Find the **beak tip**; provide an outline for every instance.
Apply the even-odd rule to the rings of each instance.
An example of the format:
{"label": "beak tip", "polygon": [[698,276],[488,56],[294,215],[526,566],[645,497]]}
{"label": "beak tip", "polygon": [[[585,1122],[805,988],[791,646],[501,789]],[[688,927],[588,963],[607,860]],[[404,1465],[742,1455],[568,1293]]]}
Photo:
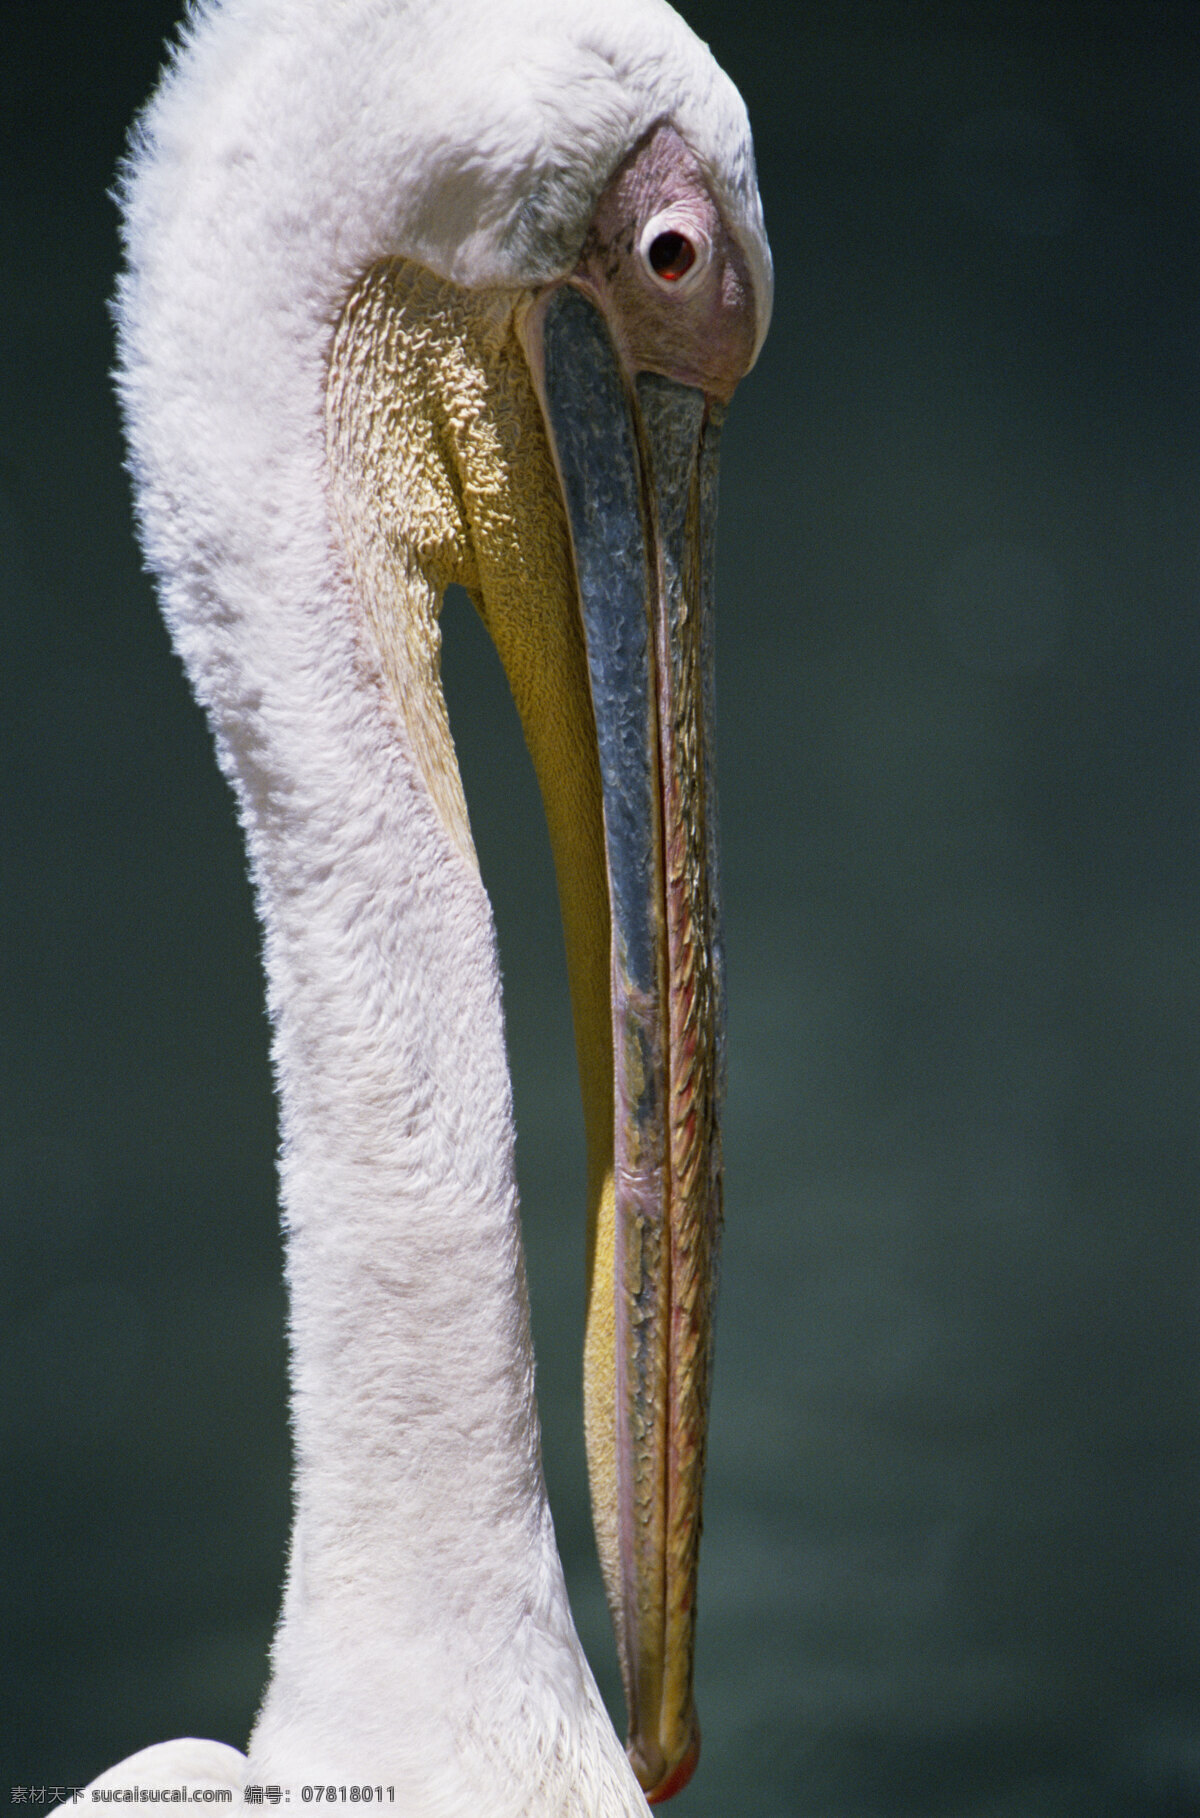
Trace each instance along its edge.
{"label": "beak tip", "polygon": [[650,1805],[658,1805],[672,1798],[688,1784],[699,1761],[701,1742],[700,1728],[694,1709],[691,1714],[689,1735],[685,1747],[673,1763],[669,1763],[657,1743],[651,1741],[648,1748],[644,1740],[631,1738],[627,1746],[629,1758]]}

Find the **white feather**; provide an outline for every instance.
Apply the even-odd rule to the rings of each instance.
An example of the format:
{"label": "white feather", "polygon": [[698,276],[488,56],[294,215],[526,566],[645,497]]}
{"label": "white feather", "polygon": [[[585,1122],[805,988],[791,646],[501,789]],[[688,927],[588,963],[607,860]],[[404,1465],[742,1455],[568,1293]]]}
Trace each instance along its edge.
{"label": "white feather", "polygon": [[[217,1742],[192,1738],[182,1738],[143,1749],[95,1779],[87,1790],[89,1794],[122,1794],[131,1790],[171,1790],[186,1787],[189,1793],[227,1791],[240,1801],[245,1778],[246,1759],[237,1750]],[[125,1804],[122,1797],[112,1803]]]}

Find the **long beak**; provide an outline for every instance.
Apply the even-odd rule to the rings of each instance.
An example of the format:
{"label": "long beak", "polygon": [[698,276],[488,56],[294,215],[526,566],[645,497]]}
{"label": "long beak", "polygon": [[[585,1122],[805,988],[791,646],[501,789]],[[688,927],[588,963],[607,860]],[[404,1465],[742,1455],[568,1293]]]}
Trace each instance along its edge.
{"label": "long beak", "polygon": [[551,292],[539,312],[540,389],[570,526],[598,744],[612,933],[611,978],[615,1131],[615,1416],[617,1584],[609,1586],[629,1714],[628,1754],[651,1801],[668,1797],[689,1779],[700,1749],[693,1684],[697,1568],[721,1200],[720,1116],[724,1051],[722,962],[712,758],[712,573],[719,422],[705,394],[650,373],[627,377],[599,308],[569,283]]}

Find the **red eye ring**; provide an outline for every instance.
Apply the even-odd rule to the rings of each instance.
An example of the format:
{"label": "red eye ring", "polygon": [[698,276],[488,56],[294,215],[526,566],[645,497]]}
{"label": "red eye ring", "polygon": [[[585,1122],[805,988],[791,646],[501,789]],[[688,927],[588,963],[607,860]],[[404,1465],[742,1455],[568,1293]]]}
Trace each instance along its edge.
{"label": "red eye ring", "polygon": [[656,276],[665,282],[675,282],[686,276],[696,263],[696,248],[686,236],[674,229],[666,229],[653,237],[647,249],[647,260]]}

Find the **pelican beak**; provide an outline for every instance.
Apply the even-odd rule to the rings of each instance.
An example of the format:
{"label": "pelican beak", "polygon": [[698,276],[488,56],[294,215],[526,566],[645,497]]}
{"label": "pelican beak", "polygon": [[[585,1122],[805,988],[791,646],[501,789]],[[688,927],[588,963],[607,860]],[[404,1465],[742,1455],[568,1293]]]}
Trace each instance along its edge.
{"label": "pelican beak", "polygon": [[687,1782],[700,1750],[693,1696],[696,1585],[721,1190],[719,1122],[725,1042],[712,757],[712,568],[720,407],[707,392],[638,367],[583,274],[525,293],[464,290],[402,260],[385,260],[349,298],[331,351],[326,430],[335,505],[388,682],[404,713],[432,803],[466,864],[476,863],[437,672],[439,591],[453,580],[469,590],[504,662],[540,783],[558,878],[588,1144],[589,1274],[584,1366],[584,1413],[594,1521],[629,1706],[629,1758],[650,1800],[664,1799]]}
{"label": "pelican beak", "polygon": [[652,1803],[683,1787],[698,1758],[699,1735],[693,1699],[695,1600],[721,1197],[720,1114],[724,1049],[722,961],[712,757],[712,576],[719,408],[701,392],[653,373],[627,374],[601,311],[588,294],[568,282],[544,297],[535,328],[539,387],[570,529],[598,749],[611,928],[611,1002],[614,1102],[612,1243],[595,1246],[601,1264],[612,1260],[612,1472],[592,1464],[592,1481],[610,1485],[616,1508],[595,1512],[628,1703],[630,1759]]}

